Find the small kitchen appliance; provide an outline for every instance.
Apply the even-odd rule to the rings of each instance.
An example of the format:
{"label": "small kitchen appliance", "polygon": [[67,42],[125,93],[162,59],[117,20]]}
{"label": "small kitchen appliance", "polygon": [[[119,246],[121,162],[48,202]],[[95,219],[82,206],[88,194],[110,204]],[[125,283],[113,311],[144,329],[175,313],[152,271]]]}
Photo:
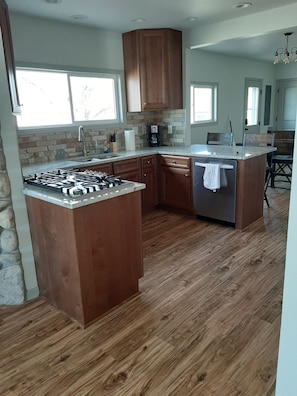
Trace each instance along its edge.
{"label": "small kitchen appliance", "polygon": [[160,126],[153,124],[155,125],[149,125],[147,126],[147,130],[149,146],[152,147],[160,146],[161,145],[160,132]]}

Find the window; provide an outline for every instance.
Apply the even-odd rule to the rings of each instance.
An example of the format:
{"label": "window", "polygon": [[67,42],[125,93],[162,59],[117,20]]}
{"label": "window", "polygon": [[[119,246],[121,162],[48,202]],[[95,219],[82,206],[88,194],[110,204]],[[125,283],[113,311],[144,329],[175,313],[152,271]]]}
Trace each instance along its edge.
{"label": "window", "polygon": [[206,84],[199,83],[191,85],[191,124],[196,124],[213,123],[217,121],[217,84],[213,83]]}
{"label": "window", "polygon": [[120,74],[74,72],[54,70],[49,70],[21,68],[17,68],[16,73],[20,99],[22,106],[22,114],[16,117],[19,129],[61,126],[78,125],[82,123],[87,124],[114,124],[122,122],[121,95],[120,82]]}
{"label": "window", "polygon": [[247,111],[246,116],[247,124],[245,125],[250,126],[257,125],[258,123],[258,114],[260,90],[259,87],[254,87],[250,86],[248,87],[247,106]]}

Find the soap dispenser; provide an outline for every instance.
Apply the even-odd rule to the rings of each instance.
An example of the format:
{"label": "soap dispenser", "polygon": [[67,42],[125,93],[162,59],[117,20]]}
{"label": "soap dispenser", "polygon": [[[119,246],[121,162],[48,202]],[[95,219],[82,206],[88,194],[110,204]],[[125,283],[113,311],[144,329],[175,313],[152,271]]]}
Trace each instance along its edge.
{"label": "soap dispenser", "polygon": [[103,153],[104,152],[105,153],[109,153],[109,148],[106,140],[104,143]]}

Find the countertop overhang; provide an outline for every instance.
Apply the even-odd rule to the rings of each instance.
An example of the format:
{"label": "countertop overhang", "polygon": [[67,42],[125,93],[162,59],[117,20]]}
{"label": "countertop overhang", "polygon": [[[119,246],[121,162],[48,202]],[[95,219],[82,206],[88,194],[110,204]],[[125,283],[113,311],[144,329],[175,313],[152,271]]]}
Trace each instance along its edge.
{"label": "countertop overhang", "polygon": [[43,190],[37,187],[26,187],[22,190],[25,195],[35,198],[57,205],[70,209],[74,209],[88,205],[97,203],[105,200],[119,197],[126,194],[131,193],[145,189],[145,184],[136,182],[127,182],[122,185],[87,194],[75,197],[71,197],[60,194],[47,190]]}

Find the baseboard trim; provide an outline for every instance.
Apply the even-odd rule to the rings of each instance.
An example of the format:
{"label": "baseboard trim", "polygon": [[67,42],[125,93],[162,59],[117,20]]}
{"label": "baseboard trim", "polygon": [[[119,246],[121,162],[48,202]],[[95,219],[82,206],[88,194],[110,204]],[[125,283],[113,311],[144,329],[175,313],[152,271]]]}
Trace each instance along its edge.
{"label": "baseboard trim", "polygon": [[34,288],[27,290],[26,295],[26,299],[27,301],[30,300],[34,299],[38,297],[39,297],[39,291],[38,287],[34,287]]}

